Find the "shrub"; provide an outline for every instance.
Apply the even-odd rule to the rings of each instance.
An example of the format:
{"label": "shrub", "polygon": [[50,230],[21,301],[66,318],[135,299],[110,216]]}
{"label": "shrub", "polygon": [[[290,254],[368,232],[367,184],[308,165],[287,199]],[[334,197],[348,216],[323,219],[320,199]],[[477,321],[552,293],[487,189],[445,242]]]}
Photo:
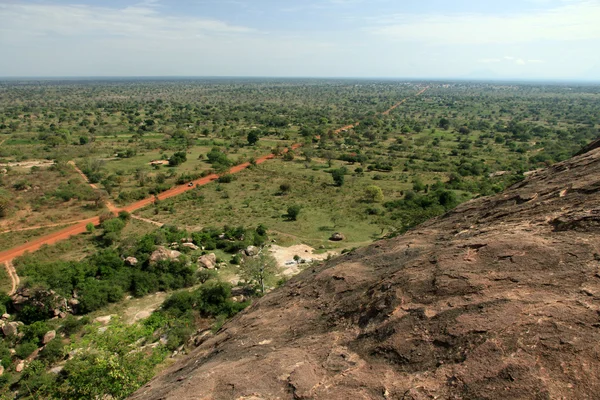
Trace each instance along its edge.
{"label": "shrub", "polygon": [[185,152],[181,151],[182,152],[177,152],[172,155],[169,159],[169,165],[172,166],[177,166],[187,161],[187,156]]}
{"label": "shrub", "polygon": [[288,207],[286,216],[289,220],[294,221],[296,221],[300,213],[301,209],[302,208],[298,205],[293,205],[289,207]]}
{"label": "shrub", "polygon": [[43,361],[50,365],[55,363],[61,360],[66,356],[64,351],[65,345],[63,344],[61,339],[57,338],[48,343],[43,349],[40,353],[39,358]]}
{"label": "shrub", "polygon": [[36,343],[30,342],[24,342],[16,346],[15,351],[16,349],[16,356],[20,358],[21,359],[25,359],[35,351],[38,347]]}

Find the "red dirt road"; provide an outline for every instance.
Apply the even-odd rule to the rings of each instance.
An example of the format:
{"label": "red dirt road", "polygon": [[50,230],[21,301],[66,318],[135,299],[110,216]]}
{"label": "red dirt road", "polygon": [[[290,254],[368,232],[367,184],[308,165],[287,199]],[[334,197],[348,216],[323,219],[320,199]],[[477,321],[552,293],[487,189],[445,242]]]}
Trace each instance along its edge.
{"label": "red dirt road", "polygon": [[[404,103],[409,99],[407,98],[404,99],[394,105],[390,108],[381,114],[384,115],[389,115],[391,111],[392,111]],[[417,93],[414,97],[419,96],[425,92],[429,87],[426,87]]]}
{"label": "red dirt road", "polygon": [[[99,217],[92,218],[80,221],[75,224],[57,232],[41,237],[14,248],[0,252],[0,263],[8,262],[28,252],[32,252],[37,250],[44,245],[50,245],[60,241],[65,240],[72,236],[86,232],[86,225],[90,223],[97,225],[100,223]],[[193,189],[197,186],[203,186],[219,178],[217,174],[213,174],[194,181],[191,187],[186,184],[175,187],[158,195],[159,200],[167,199]],[[151,197],[126,206],[120,209],[110,210],[116,212],[123,211],[132,212],[154,203],[155,197]],[[249,167],[251,163],[244,163],[233,167],[228,171],[232,174],[237,173]],[[256,164],[261,164],[275,157],[272,153],[256,159]],[[292,151],[299,148],[302,144],[295,144],[291,146]],[[288,151],[285,148],[284,152]]]}

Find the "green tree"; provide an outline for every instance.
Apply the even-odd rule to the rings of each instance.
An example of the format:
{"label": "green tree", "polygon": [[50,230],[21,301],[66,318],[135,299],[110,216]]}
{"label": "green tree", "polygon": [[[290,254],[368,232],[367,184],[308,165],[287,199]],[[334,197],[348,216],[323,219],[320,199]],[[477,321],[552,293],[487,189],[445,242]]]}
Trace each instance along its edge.
{"label": "green tree", "polygon": [[296,221],[301,210],[301,207],[298,205],[293,205],[289,207],[288,206],[286,217],[290,220],[292,221]]}
{"label": "green tree", "polygon": [[416,178],[414,179],[413,180],[413,190],[416,192],[420,192],[424,190],[425,190],[425,186],[423,182],[420,179]]}
{"label": "green tree", "polygon": [[260,138],[258,133],[257,130],[252,130],[248,133],[247,138],[248,144],[251,146],[255,145],[259,140]]}
{"label": "green tree", "polygon": [[173,154],[169,159],[169,165],[172,166],[177,166],[187,161],[187,156],[185,152],[181,151]]}
{"label": "green tree", "polygon": [[344,183],[345,179],[345,175],[347,171],[345,167],[341,167],[343,168],[336,169],[332,171],[332,176],[335,186],[341,187]]}
{"label": "green tree", "polygon": [[246,261],[242,266],[240,272],[240,277],[250,283],[255,283],[259,288],[262,294],[264,294],[267,281],[273,279],[278,271],[277,261],[270,255],[261,251],[261,253],[256,257],[246,259]]}
{"label": "green tree", "polygon": [[369,185],[365,190],[364,196],[366,201],[373,203],[379,203],[383,201],[384,197],[383,192],[381,188],[375,185]]}

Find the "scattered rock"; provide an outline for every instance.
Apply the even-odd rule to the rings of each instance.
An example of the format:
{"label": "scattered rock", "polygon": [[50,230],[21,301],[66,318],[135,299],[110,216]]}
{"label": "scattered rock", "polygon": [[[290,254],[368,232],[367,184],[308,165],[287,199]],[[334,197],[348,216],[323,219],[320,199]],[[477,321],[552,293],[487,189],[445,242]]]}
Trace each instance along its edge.
{"label": "scattered rock", "polygon": [[93,320],[93,322],[98,323],[104,324],[105,325],[109,323],[112,318],[112,315],[107,315],[109,316],[104,316],[98,317]]}
{"label": "scattered rock", "polygon": [[80,347],[69,352],[68,355],[67,359],[69,360],[74,358],[77,354],[79,354],[82,350]]}
{"label": "scattered rock", "polygon": [[38,357],[39,353],[39,352],[43,349],[39,348],[35,350],[27,357],[26,361],[29,362],[33,361],[34,360]]}
{"label": "scattered rock", "polygon": [[58,367],[51,368],[49,371],[49,373],[54,374],[59,374],[64,368],[64,366],[56,366]]}
{"label": "scattered rock", "polygon": [[497,171],[492,173],[491,173],[488,175],[490,179],[491,178],[498,177],[506,175],[512,173],[509,171]]}
{"label": "scattered rock", "polygon": [[137,258],[133,257],[126,257],[124,261],[131,266],[134,266],[138,264],[138,262]]}
{"label": "scattered rock", "polygon": [[192,250],[200,250],[198,249],[200,248],[193,243],[188,242],[184,243],[180,246],[188,248]]}
{"label": "scattered rock", "polygon": [[259,251],[259,249],[255,246],[248,246],[244,251],[244,252],[248,257],[252,257],[258,255]]}
{"label": "scattered rock", "polygon": [[19,324],[16,322],[10,322],[2,326],[2,331],[5,337],[12,337],[17,335],[18,333],[18,328]]}
{"label": "scattered rock", "polygon": [[216,265],[216,259],[217,261],[216,254],[212,253],[207,255],[202,256],[198,259],[198,263],[203,267],[207,269],[214,269]]}
{"label": "scattered rock", "polygon": [[342,241],[346,239],[344,235],[341,233],[337,232],[333,234],[332,234],[330,238],[328,239],[331,241]]}
{"label": "scattered rock", "polygon": [[56,332],[55,330],[51,330],[45,334],[42,341],[43,345],[46,345],[56,337]]}
{"label": "scattered rock", "polygon": [[4,313],[6,314],[2,314],[2,318],[3,320],[7,320],[10,319],[10,314]]}
{"label": "scattered rock", "polygon": [[21,360],[19,360],[15,368],[15,371],[18,373],[22,372],[24,370],[25,366],[25,361]]}

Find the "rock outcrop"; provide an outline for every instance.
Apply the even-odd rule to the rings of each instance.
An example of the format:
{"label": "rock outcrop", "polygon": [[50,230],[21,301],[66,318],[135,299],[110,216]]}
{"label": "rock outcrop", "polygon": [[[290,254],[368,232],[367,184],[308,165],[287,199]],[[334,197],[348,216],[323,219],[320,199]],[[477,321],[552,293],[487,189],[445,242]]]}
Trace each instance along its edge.
{"label": "rock outcrop", "polygon": [[574,158],[533,174],[500,195],[472,200],[406,234],[347,254],[320,267],[310,268],[260,300],[200,344],[189,357],[174,364],[134,394],[133,399],[497,399],[554,399],[597,398],[600,386],[600,148],[595,148]]}

